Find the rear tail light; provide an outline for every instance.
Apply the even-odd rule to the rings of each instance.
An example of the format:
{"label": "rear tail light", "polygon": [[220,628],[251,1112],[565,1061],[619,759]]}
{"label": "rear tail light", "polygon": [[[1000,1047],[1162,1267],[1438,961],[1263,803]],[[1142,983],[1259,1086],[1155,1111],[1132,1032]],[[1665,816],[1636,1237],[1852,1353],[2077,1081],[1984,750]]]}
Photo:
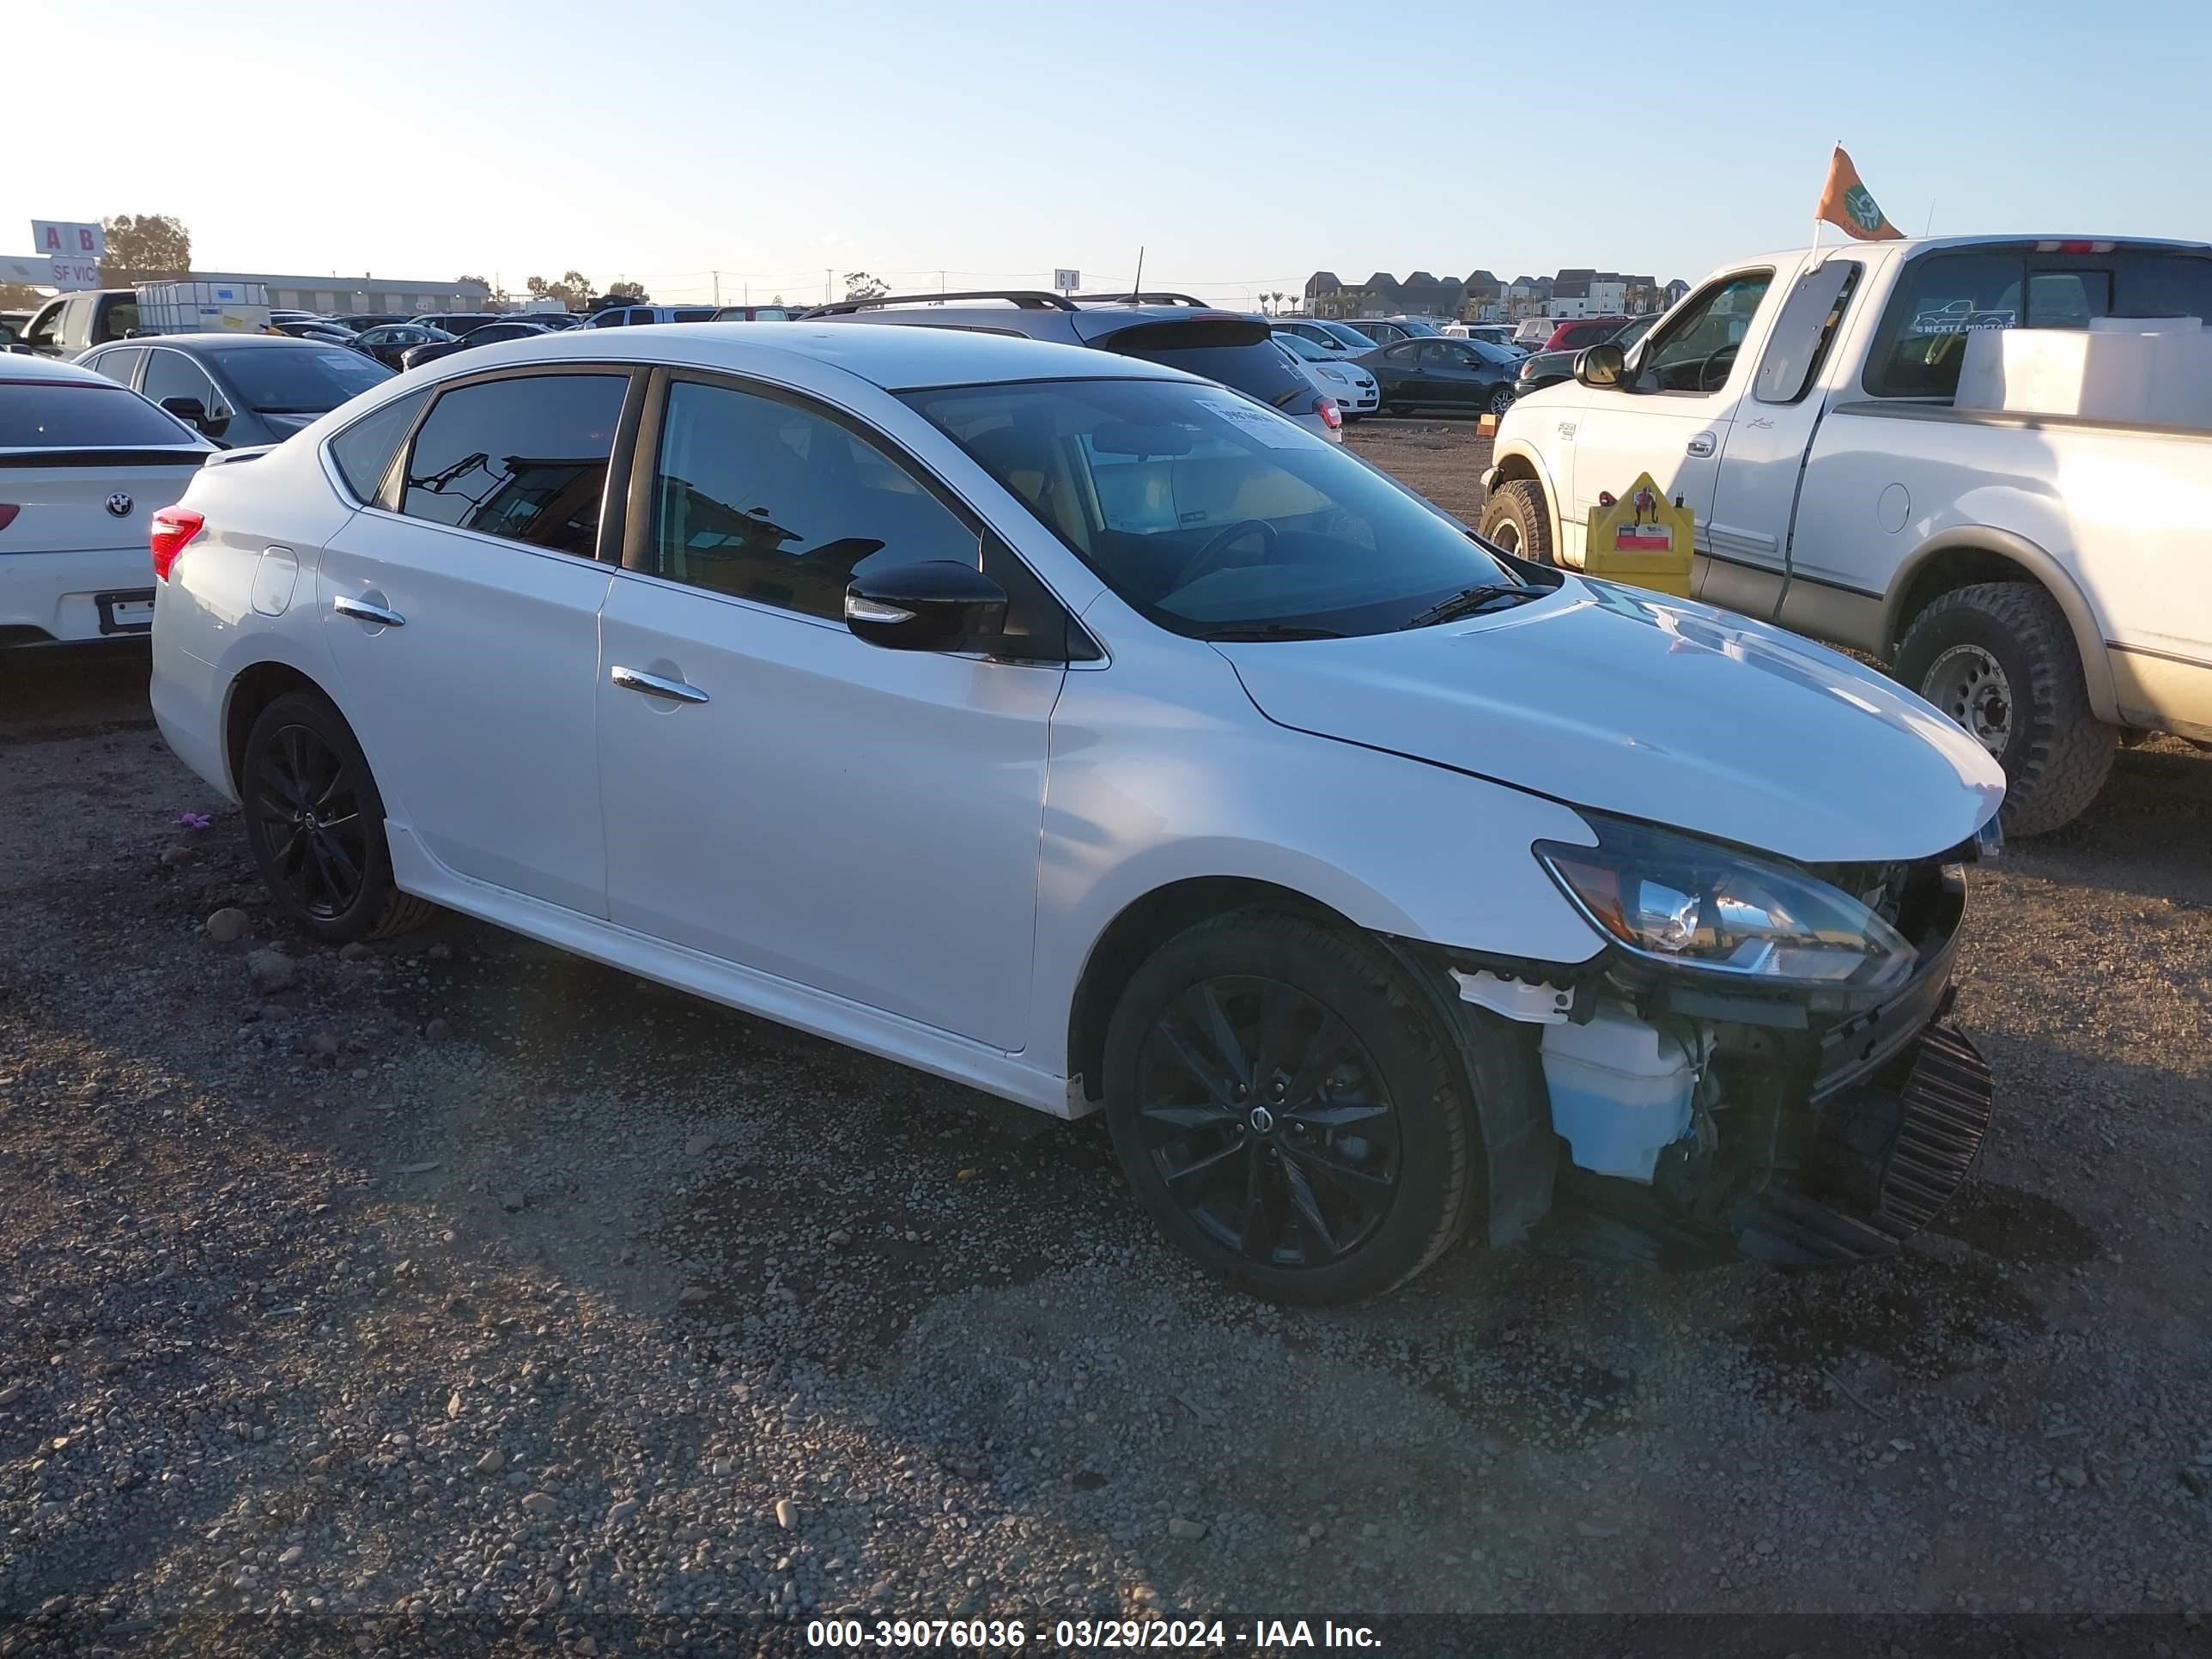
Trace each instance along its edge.
{"label": "rear tail light", "polygon": [[1342,416],[1334,400],[1324,396],[1316,398],[1314,409],[1331,431],[1340,430],[1342,424]]}
{"label": "rear tail light", "polygon": [[2113,252],[2115,244],[2109,240],[2063,240],[2039,241],[2035,246],[2035,252],[2042,253],[2081,254],[2101,254]]}
{"label": "rear tail light", "polygon": [[153,568],[157,580],[167,584],[173,567],[182,550],[204,528],[204,520],[201,513],[173,505],[152,514],[149,536]]}
{"label": "rear tail light", "polygon": [[19,506],[13,504],[0,503],[0,530],[4,530],[11,524],[20,511]]}

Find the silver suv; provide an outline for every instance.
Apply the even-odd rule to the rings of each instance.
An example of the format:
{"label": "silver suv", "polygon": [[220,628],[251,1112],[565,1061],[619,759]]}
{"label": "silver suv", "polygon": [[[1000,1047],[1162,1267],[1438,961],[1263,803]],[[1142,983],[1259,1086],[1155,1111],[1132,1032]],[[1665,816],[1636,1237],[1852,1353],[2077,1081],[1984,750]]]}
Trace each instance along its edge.
{"label": "silver suv", "polygon": [[1223,385],[1279,412],[1331,441],[1341,441],[1342,417],[1333,398],[1324,395],[1273,344],[1270,321],[1260,316],[1216,308],[1190,295],[1164,292],[1074,297],[1039,290],[1007,289],[885,296],[842,301],[811,308],[798,319],[949,327],[1093,348],[1176,368]]}

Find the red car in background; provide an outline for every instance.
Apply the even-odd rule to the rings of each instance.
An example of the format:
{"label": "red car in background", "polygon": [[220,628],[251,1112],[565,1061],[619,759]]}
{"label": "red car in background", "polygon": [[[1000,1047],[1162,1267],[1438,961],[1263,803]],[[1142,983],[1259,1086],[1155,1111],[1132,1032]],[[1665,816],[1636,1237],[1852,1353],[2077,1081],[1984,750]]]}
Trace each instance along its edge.
{"label": "red car in background", "polygon": [[1632,319],[1626,316],[1607,316],[1565,320],[1554,330],[1540,349],[1544,350],[1578,350],[1592,345],[1611,342]]}

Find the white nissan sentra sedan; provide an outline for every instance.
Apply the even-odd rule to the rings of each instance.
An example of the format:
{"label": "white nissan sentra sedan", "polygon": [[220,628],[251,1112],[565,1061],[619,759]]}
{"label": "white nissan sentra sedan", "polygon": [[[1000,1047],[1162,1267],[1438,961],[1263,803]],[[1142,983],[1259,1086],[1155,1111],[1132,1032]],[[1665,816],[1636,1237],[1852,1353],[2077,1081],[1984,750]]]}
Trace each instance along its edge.
{"label": "white nissan sentra sedan", "polygon": [[1510,560],[1357,459],[1223,387],[1134,359],[956,330],[791,323],[577,331],[477,351],[376,387],[271,451],[224,457],[155,526],[154,710],[175,752],[236,800],[271,894],[302,931],[329,942],[398,932],[439,906],[1067,1118],[1103,1108],[1135,1193],[1170,1239],[1212,1273],[1286,1302],[1338,1302],[1399,1285],[1465,1235],[1507,1243],[1559,1210],[1659,1242],[1716,1241],[1779,1264],[1844,1261],[1893,1252],[1965,1178],[1991,1109],[1989,1070],[1946,1021],[1968,862],[1990,836],[2002,780],[1982,747],[1929,706],[1835,653],[1719,611]]}

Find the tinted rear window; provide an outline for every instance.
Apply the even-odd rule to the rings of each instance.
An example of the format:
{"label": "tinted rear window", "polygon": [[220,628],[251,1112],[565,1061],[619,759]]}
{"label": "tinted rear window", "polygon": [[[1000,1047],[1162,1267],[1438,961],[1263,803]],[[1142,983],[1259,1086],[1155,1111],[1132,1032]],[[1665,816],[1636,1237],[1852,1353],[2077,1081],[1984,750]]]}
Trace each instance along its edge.
{"label": "tinted rear window", "polygon": [[1220,322],[1165,322],[1140,325],[1120,331],[1098,342],[1112,350],[1188,372],[1230,387],[1275,408],[1304,410],[1310,407],[1315,392],[1304,374],[1273,344],[1267,325],[1235,319]]}
{"label": "tinted rear window", "polygon": [[2098,317],[2154,319],[2190,316],[2212,320],[2212,256],[2179,251],[2120,248],[2104,254],[2038,253],[2032,247],[1995,246],[1928,254],[1914,261],[1904,274],[1884,313],[1864,369],[1864,388],[1874,396],[1946,398],[1954,395],[1967,333],[2012,327],[2081,328]]}
{"label": "tinted rear window", "polygon": [[340,345],[324,349],[240,349],[213,354],[222,374],[252,409],[266,413],[321,414],[336,408],[354,396],[393,377],[394,370],[368,356]]}
{"label": "tinted rear window", "polygon": [[102,384],[46,383],[0,380],[0,448],[78,448],[198,445],[198,434],[125,387]]}

